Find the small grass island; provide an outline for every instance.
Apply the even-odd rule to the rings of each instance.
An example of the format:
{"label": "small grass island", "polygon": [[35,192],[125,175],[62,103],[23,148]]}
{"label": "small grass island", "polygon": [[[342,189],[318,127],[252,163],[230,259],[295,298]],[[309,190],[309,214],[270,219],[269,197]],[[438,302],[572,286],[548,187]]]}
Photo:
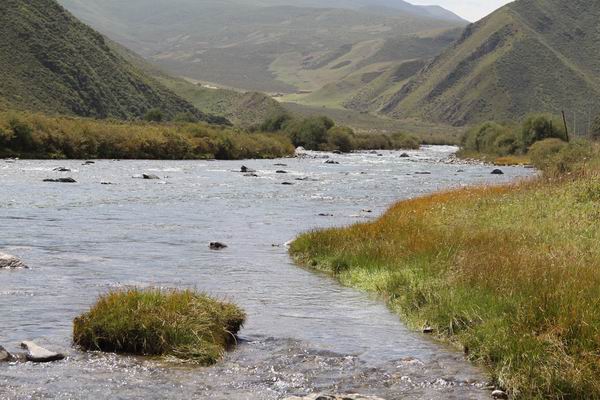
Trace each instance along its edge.
{"label": "small grass island", "polygon": [[226,350],[236,343],[235,334],[241,329],[246,317],[245,313],[235,305],[216,300],[204,294],[191,290],[174,290],[129,288],[110,292],[102,296],[91,309],[74,320],[73,339],[74,343],[84,350],[151,356],[170,356],[200,365],[211,365],[220,360]]}

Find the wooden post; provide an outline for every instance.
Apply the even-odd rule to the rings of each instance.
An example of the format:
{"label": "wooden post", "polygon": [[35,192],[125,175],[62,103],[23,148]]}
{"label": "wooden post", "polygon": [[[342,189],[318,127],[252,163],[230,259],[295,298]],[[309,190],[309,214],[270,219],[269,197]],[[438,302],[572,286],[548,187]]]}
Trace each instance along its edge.
{"label": "wooden post", "polygon": [[562,111],[562,114],[565,130],[567,142],[570,142],[570,139],[568,129],[565,113],[566,112]]}

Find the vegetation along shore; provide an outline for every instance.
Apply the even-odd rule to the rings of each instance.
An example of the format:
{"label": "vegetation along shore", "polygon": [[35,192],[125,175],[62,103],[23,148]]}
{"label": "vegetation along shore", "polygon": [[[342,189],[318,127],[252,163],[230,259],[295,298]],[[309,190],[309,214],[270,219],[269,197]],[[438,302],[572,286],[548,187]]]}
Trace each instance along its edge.
{"label": "vegetation along shore", "polygon": [[111,159],[255,159],[293,156],[296,145],[311,150],[342,151],[347,152],[359,149],[384,149],[419,148],[419,141],[414,136],[399,133],[394,135],[356,135],[351,129],[336,125],[331,119],[324,117],[294,117],[284,114],[268,118],[264,123],[247,130],[226,125],[216,125],[196,121],[183,115],[172,121],[162,122],[160,110],[147,113],[145,120],[135,121],[101,120],[77,117],[57,116],[14,111],[0,112],[0,157],[12,157],[50,159],[88,159],[92,158]]}
{"label": "vegetation along shore", "polygon": [[[600,362],[597,355],[600,348],[600,318],[597,312],[600,282],[600,230],[597,223],[600,200],[600,151],[595,143],[583,140],[565,141],[564,131],[545,117],[528,117],[520,129],[512,130],[499,124],[489,123],[470,131],[465,137],[463,152],[481,151],[497,155],[523,154],[544,172],[539,178],[500,187],[479,187],[449,191],[397,203],[376,221],[303,234],[291,246],[291,254],[300,264],[330,273],[345,284],[378,294],[415,329],[426,327],[438,337],[462,347],[469,359],[488,367],[495,382],[517,399],[594,399],[600,397],[600,383],[597,378]],[[505,151],[508,141],[512,150]]]}

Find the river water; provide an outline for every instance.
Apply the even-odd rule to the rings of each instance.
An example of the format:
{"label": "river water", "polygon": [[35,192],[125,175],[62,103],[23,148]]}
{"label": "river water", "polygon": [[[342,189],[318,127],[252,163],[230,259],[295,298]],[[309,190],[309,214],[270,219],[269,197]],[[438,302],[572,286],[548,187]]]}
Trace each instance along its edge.
{"label": "river water", "polygon": [[[455,165],[444,162],[456,148],[436,146],[410,152],[410,158],[400,158],[398,152],[364,153],[329,156],[340,164],[325,164],[322,158],[234,161],[101,161],[85,166],[79,161],[0,161],[0,250],[20,256],[31,268],[17,271],[0,271],[0,344],[14,352],[22,340],[34,340],[50,349],[68,352],[67,360],[47,365],[22,364],[0,365],[0,399],[275,399],[326,391],[371,394],[390,399],[489,399],[485,374],[465,361],[460,353],[432,341],[428,336],[409,331],[380,301],[323,276],[293,265],[283,244],[301,232],[316,228],[366,221],[382,213],[395,200],[422,195],[439,189],[484,183],[502,183],[533,174],[524,168],[503,168],[505,175],[492,175],[490,166]],[[99,294],[124,285],[195,288],[237,303],[249,313],[239,346],[215,367],[202,368],[132,357],[80,352],[71,346],[71,320],[92,305]],[[75,177],[77,184],[43,183],[43,178]],[[220,252],[208,250],[209,241],[224,241],[230,247]],[[257,170],[258,177],[248,177],[238,172],[242,164]],[[161,176],[161,181],[132,178],[144,172]],[[59,165],[73,170],[66,173],[52,171]]]}

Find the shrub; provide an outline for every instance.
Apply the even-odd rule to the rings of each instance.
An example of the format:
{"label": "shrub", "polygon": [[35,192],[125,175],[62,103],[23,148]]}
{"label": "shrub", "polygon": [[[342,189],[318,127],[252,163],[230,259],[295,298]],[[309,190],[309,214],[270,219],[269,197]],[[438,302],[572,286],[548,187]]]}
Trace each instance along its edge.
{"label": "shrub", "polygon": [[327,132],[329,146],[333,150],[338,150],[345,153],[351,152],[354,148],[354,140],[353,142],[354,132],[350,128],[344,127],[333,127]]}
{"label": "shrub", "polygon": [[520,147],[517,136],[511,128],[494,122],[486,122],[477,127],[470,129],[463,138],[462,142],[462,146],[465,150],[500,156],[504,156],[515,153]]}
{"label": "shrub", "polygon": [[209,365],[218,361],[226,349],[235,342],[235,335],[243,325],[245,318],[244,312],[234,305],[214,300],[208,296],[189,290],[130,289],[111,292],[101,297],[91,310],[74,319],[73,338],[75,344],[86,350],[157,356],[169,355],[204,365]]}
{"label": "shrub", "polygon": [[258,130],[265,132],[278,132],[284,129],[285,125],[293,119],[288,113],[281,112],[283,113],[277,113],[266,118],[264,122],[259,126]]}
{"label": "shrub", "polygon": [[547,139],[534,143],[530,148],[528,153],[531,161],[534,166],[543,171],[548,169],[554,158],[563,148],[567,146],[567,143],[559,139],[551,138],[553,139]]}
{"label": "shrub", "polygon": [[528,148],[535,142],[550,138],[555,138],[567,141],[567,136],[565,131],[564,124],[560,119],[549,115],[531,115],[524,120],[521,133],[524,146]]}
{"label": "shrub", "polygon": [[150,109],[144,116],[144,120],[150,122],[162,122],[164,118],[164,116],[163,112],[159,109]]}
{"label": "shrub", "polygon": [[301,146],[310,150],[320,150],[322,144],[327,143],[327,133],[335,124],[330,118],[319,116],[321,117],[312,117],[296,120],[292,120],[285,125],[285,131],[289,136],[292,142],[296,146]]}
{"label": "shrub", "polygon": [[393,149],[419,149],[420,145],[419,139],[414,136],[405,133],[399,132],[392,135],[391,140]]}
{"label": "shrub", "polygon": [[572,173],[586,172],[585,171],[587,163],[594,157],[594,151],[589,141],[579,139],[569,143],[553,156],[551,156],[544,170],[544,173],[549,176],[559,176]]}

